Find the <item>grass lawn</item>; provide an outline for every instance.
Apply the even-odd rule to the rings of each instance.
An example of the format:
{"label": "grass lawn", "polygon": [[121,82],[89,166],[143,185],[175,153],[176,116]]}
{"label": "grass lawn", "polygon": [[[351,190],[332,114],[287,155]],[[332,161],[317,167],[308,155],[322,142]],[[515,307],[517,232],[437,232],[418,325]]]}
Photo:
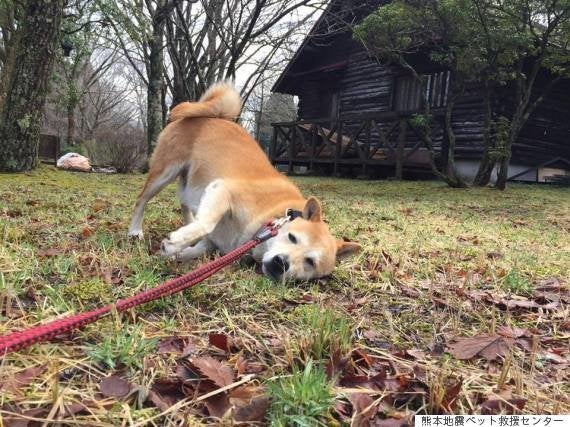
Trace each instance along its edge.
{"label": "grass lawn", "polygon": [[[437,182],[374,182],[319,178],[294,178],[305,193],[323,200],[326,218],[337,235],[361,242],[365,248],[360,255],[339,265],[331,277],[313,283],[277,284],[256,273],[254,266],[232,266],[185,293],[145,305],[127,314],[110,316],[81,330],[0,359],[0,416],[8,426],[16,418],[53,422],[62,419],[65,425],[200,425],[243,422],[261,425],[400,425],[415,414],[436,413],[570,413],[569,358],[570,188],[512,184],[505,193],[490,189],[455,190]],[[156,252],[162,238],[182,223],[173,185],[150,202],[145,219],[145,242],[132,242],[125,237],[133,203],[145,177],[61,172],[45,166],[29,174],[0,175],[0,335],[134,294],[193,268],[162,259]]]}

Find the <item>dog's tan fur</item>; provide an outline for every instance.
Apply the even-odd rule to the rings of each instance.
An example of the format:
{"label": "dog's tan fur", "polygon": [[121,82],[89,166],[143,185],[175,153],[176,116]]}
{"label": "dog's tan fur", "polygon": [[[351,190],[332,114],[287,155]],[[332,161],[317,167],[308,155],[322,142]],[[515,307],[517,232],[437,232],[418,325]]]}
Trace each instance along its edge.
{"label": "dog's tan fur", "polygon": [[[277,236],[253,250],[253,258],[262,262],[264,272],[275,279],[308,279],[329,274],[334,267],[335,259],[359,250],[357,243],[336,241],[323,221],[320,204],[315,198],[305,199],[294,184],[274,169],[259,146],[244,129],[232,121],[241,111],[241,99],[230,84],[222,83],[211,87],[197,103],[181,103],[171,111],[171,121],[162,132],[151,160],[148,178],[137,200],[128,235],[142,237],[142,220],[146,203],[174,179],[179,178],[179,195],[186,224],[162,242],[162,255],[184,260],[193,259],[213,249],[227,252],[248,240],[261,225],[270,219],[282,216],[288,208],[303,211],[303,217],[286,224]],[[275,256],[287,261],[288,269],[280,274],[275,273]]]}

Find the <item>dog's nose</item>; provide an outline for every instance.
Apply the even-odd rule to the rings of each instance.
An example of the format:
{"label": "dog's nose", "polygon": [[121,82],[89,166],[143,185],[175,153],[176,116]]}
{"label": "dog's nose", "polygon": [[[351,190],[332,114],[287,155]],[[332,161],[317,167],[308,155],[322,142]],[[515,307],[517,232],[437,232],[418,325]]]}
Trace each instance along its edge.
{"label": "dog's nose", "polygon": [[290,265],[286,256],[280,255],[276,255],[270,260],[264,264],[267,271],[272,277],[277,278],[284,274],[289,269]]}
{"label": "dog's nose", "polygon": [[275,270],[280,272],[280,274],[282,274],[289,270],[290,265],[289,264],[287,257],[281,255],[277,255],[270,261],[273,265]]}

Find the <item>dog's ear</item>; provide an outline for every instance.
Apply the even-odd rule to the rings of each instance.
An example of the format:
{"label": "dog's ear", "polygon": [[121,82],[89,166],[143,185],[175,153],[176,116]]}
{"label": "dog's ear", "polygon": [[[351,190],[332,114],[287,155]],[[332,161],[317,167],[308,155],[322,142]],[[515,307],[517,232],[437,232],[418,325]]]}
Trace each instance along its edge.
{"label": "dog's ear", "polygon": [[305,206],[303,210],[303,219],[315,222],[321,221],[322,217],[322,211],[320,202],[314,197],[310,197],[307,201]]}
{"label": "dog's ear", "polygon": [[361,245],[355,242],[349,242],[341,240],[337,240],[336,243],[337,248],[336,253],[336,259],[341,260],[357,253],[361,250]]}

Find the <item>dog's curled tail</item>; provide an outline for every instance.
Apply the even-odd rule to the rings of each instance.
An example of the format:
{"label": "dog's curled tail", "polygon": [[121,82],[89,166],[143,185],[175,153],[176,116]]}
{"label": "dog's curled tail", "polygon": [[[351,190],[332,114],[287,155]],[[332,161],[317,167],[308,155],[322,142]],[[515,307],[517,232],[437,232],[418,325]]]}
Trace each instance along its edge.
{"label": "dog's curled tail", "polygon": [[171,110],[169,120],[172,122],[186,118],[220,118],[229,120],[233,120],[239,116],[241,110],[242,104],[239,93],[231,83],[226,82],[212,84],[202,96],[198,102],[184,102],[177,105]]}

